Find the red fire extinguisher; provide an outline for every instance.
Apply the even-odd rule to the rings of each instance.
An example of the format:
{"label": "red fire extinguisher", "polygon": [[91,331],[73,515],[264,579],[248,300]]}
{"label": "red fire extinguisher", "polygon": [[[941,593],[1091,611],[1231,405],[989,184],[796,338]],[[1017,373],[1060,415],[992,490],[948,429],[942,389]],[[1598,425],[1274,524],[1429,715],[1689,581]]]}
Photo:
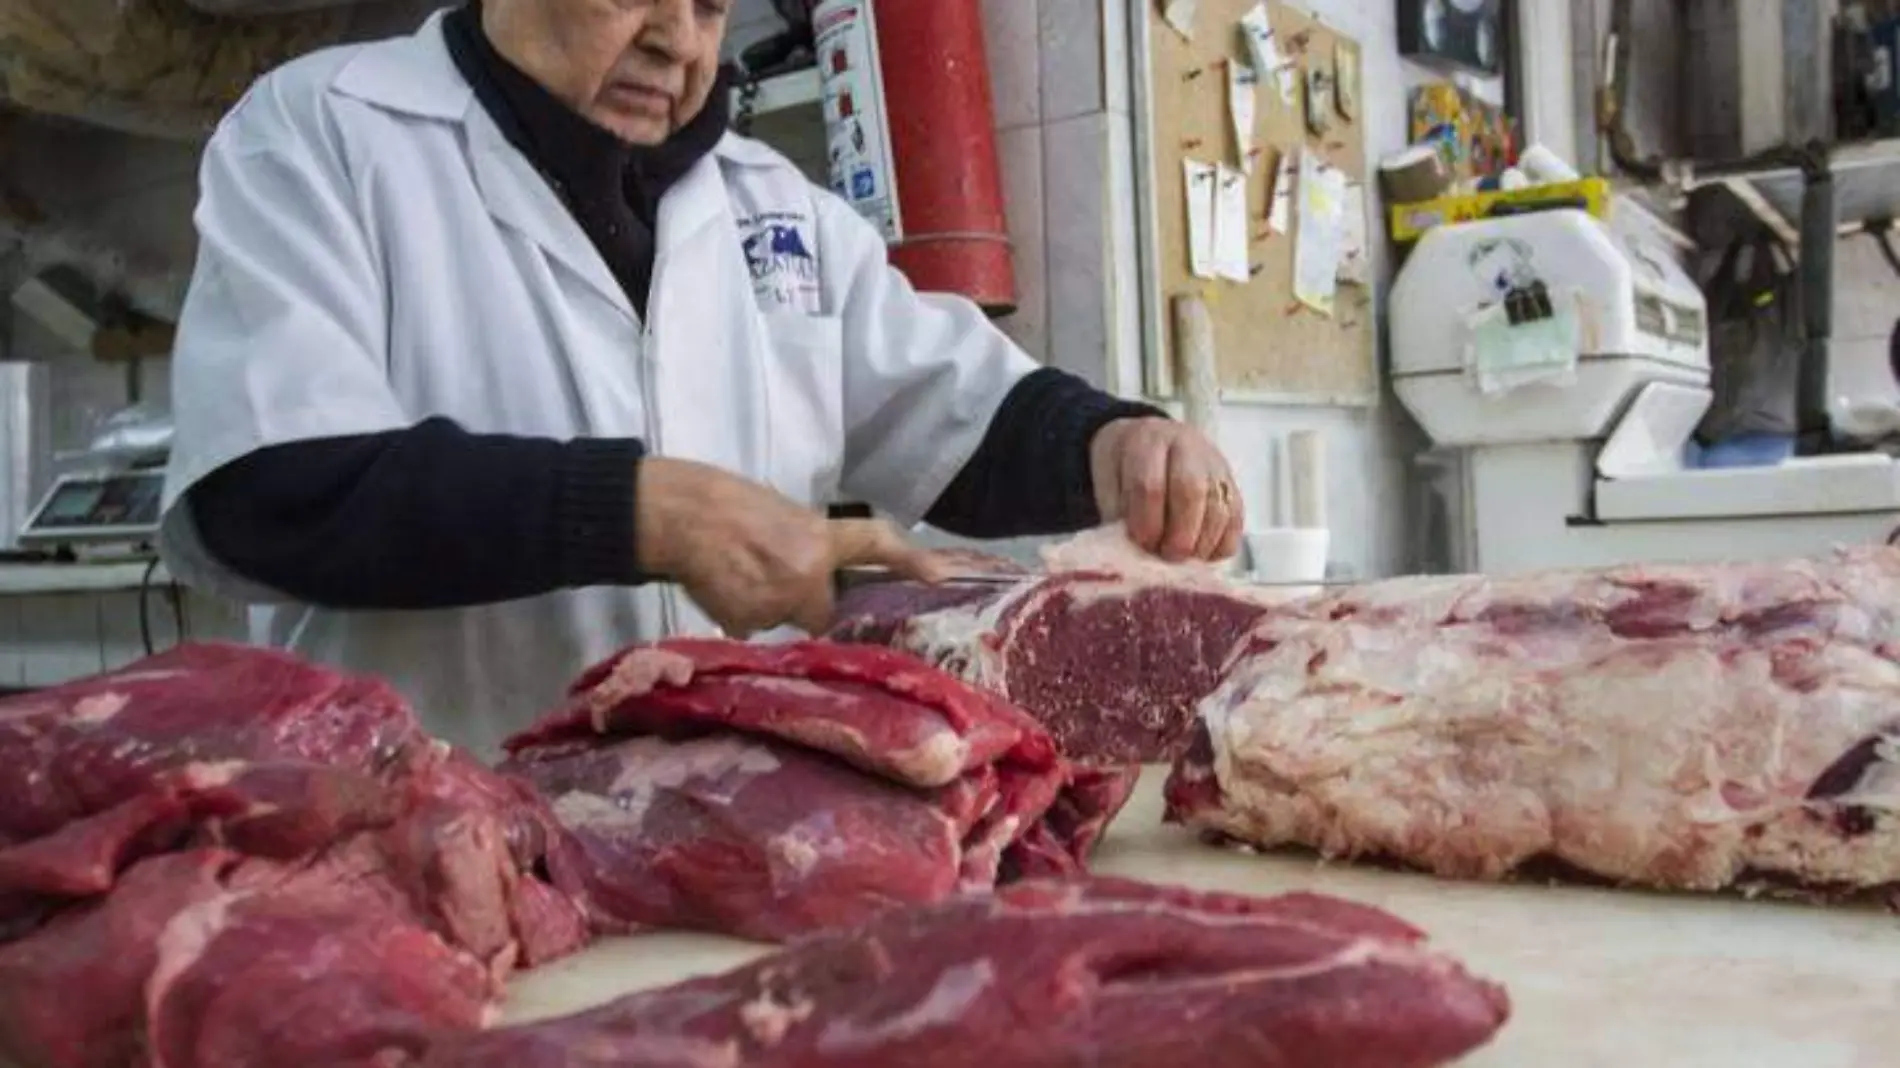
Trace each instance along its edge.
{"label": "red fire extinguisher", "polygon": [[811,11],[818,67],[824,84],[833,188],[885,231],[893,262],[919,290],[963,294],[995,316],[1015,309],[1016,289],[995,143],[993,109],[979,0],[816,0]]}

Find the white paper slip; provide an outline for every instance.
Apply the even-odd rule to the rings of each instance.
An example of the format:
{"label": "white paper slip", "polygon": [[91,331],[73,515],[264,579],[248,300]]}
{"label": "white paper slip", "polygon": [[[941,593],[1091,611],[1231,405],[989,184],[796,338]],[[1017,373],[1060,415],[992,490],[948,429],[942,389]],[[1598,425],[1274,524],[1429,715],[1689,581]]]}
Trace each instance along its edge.
{"label": "white paper slip", "polygon": [[1298,175],[1300,149],[1295,148],[1281,151],[1278,157],[1275,174],[1268,192],[1268,224],[1271,231],[1283,235],[1289,232],[1292,202]]}
{"label": "white paper slip", "polygon": [[1217,167],[1212,164],[1184,158],[1184,186],[1187,212],[1189,267],[1191,276],[1210,280],[1216,277],[1215,214]]}
{"label": "white paper slip", "polygon": [[1214,229],[1215,237],[1215,270],[1220,277],[1239,283],[1246,283],[1250,277],[1247,205],[1247,179],[1242,171],[1222,165],[1217,168]]}
{"label": "white paper slip", "polygon": [[1284,104],[1291,107],[1295,102],[1296,80],[1292,65],[1285,61],[1278,47],[1277,36],[1272,27],[1267,7],[1263,1],[1252,9],[1241,19],[1240,29],[1257,75],[1261,79],[1273,78]]}
{"label": "white paper slip", "polygon": [[1200,0],[1167,0],[1163,12],[1165,21],[1186,39],[1193,40],[1193,26]]}
{"label": "white paper slip", "polygon": [[1254,135],[1256,112],[1256,95],[1259,78],[1256,72],[1245,63],[1230,61],[1226,63],[1228,73],[1228,103],[1238,156],[1237,162],[1243,173],[1252,174],[1257,156],[1254,146]]}
{"label": "white paper slip", "polygon": [[1368,245],[1367,208],[1364,183],[1356,181],[1347,181],[1342,199],[1342,229],[1341,252],[1338,281],[1345,284],[1368,285],[1370,281],[1370,257]]}
{"label": "white paper slip", "polygon": [[1296,301],[1329,318],[1333,313],[1341,255],[1344,186],[1344,173],[1325,164],[1310,154],[1302,154],[1298,181],[1298,228],[1295,239],[1293,290]]}

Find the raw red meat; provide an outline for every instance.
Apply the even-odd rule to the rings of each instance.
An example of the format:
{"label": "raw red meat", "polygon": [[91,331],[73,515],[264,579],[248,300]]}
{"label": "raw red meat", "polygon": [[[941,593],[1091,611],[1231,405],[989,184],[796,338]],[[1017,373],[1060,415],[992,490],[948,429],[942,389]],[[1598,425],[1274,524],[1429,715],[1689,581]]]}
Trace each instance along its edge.
{"label": "raw red meat", "polygon": [[1238,586],[1205,572],[1145,572],[1127,575],[1077,571],[1031,577],[1016,586],[897,583],[858,588],[842,597],[833,640],[889,645],[913,653],[970,683],[1001,695],[1035,716],[1055,738],[1066,758],[1087,763],[1115,764],[1170,761],[1184,749],[1195,703],[1218,683],[1218,671],[1235,641],[1284,600],[1279,596]]}
{"label": "raw red meat", "polygon": [[768,940],[856,921],[897,904],[937,901],[960,888],[993,887],[1001,871],[1073,873],[1133,784],[1125,774],[1072,774],[1040,727],[1009,704],[893,650],[818,642],[765,646],[714,640],[680,639],[631,649],[582,675],[567,706],[511,743],[508,770],[536,783],[569,833],[550,858],[556,880],[592,906],[603,925],[670,925],[706,928]]}
{"label": "raw red meat", "polygon": [[416,1054],[441,1030],[481,1027],[499,986],[482,962],[442,941],[417,922],[404,898],[379,874],[374,849],[353,848],[306,867],[291,867],[214,849],[150,858],[132,867],[114,892],[97,903],[68,911],[25,939],[0,947],[0,1059],[14,1068],[232,1068],[268,1064],[311,1066],[396,1064],[395,1054]]}
{"label": "raw red meat", "polygon": [[1494,879],[1519,871],[1554,871],[1670,888],[1710,890],[1736,885],[1843,891],[1900,888],[1900,550],[1868,547],[1814,560],[1724,565],[1644,566],[1499,578],[1395,579],[1316,599],[1304,611],[1268,618],[1239,649],[1225,686],[1202,703],[1197,743],[1177,767],[1168,788],[1170,819],[1258,845],[1302,844],[1331,855],[1385,857],[1448,876]]}
{"label": "raw red meat", "polygon": [[1037,882],[885,916],[859,929],[817,936],[733,972],[630,997],[578,1016],[441,1041],[423,1062],[429,1068],[566,1068],[634,1064],[647,1068],[690,1068],[743,1064],[750,1068],[1074,1068],[1418,1068],[1446,1064],[1490,1040],[1510,1013],[1505,992],[1422,945],[1422,934],[1386,913],[1310,894],[1264,899],[1202,894],[1122,882]]}
{"label": "raw red meat", "polygon": [[245,854],[289,860],[319,852],[362,832],[378,834],[439,912],[444,932],[498,966],[549,959],[583,944],[584,928],[572,905],[533,877],[550,841],[553,819],[536,792],[425,736],[404,702],[388,688],[260,648],[190,644],[118,671],[0,702],[0,776],[19,786],[0,813],[0,920],[33,920],[62,901],[106,893],[122,869],[143,856],[201,843],[228,846]]}
{"label": "raw red meat", "polygon": [[0,921],[40,897],[82,897],[104,892],[119,869],[140,856],[167,848],[193,828],[214,827],[219,838],[261,855],[293,858],[353,830],[386,822],[394,815],[386,788],[429,744],[399,696],[380,683],[355,679],[270,651],[227,645],[188,645],[115,672],[0,701],[0,780],[13,784],[0,811]]}
{"label": "raw red meat", "polygon": [[293,870],[265,861],[244,861],[225,873],[221,887],[175,915],[158,940],[156,965],[145,987],[145,1011],[152,1068],[243,1068],[279,1064],[316,1068],[410,1064],[437,1035],[483,1027],[501,985],[483,962],[431,932],[412,899],[383,871],[384,855],[363,838],[306,867]]}
{"label": "raw red meat", "polygon": [[0,891],[11,940],[0,943],[0,1061],[12,1068],[207,1068],[258,1063],[379,1065],[403,1063],[438,1028],[476,1026],[512,968],[552,959],[583,946],[590,932],[577,905],[544,880],[547,850],[559,832],[537,792],[422,734],[405,706],[386,690],[267,651],[226,646],[183,648],[114,673],[0,704],[0,770],[21,786],[18,807],[0,808]]}

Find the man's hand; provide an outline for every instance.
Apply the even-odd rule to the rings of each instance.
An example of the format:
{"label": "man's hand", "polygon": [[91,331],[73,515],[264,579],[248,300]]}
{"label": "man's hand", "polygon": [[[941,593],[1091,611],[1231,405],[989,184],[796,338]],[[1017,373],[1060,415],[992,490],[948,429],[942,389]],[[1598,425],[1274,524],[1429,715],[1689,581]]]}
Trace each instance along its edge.
{"label": "man's hand", "polygon": [[767,487],[708,465],[651,456],[640,463],[636,501],[636,557],[642,572],[678,583],[727,634],[740,639],[789,622],[812,634],[820,634],[834,622],[833,572],[842,567],[882,567],[904,576],[930,581],[942,579],[944,568],[931,553],[913,545],[891,524],[873,520],[830,520]]}
{"label": "man's hand", "polygon": [[1096,500],[1104,521],[1124,520],[1130,539],[1141,548],[1174,562],[1189,559],[1224,560],[1238,553],[1245,516],[1242,500],[1224,456],[1202,433],[1184,424],[1161,418],[1134,418],[1115,420],[1098,429],[1089,447]]}

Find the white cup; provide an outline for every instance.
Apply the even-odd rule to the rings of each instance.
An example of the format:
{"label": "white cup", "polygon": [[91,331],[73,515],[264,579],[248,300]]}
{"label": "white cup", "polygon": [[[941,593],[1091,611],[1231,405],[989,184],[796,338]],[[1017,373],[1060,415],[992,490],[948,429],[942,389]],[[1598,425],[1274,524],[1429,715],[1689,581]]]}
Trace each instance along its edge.
{"label": "white cup", "polygon": [[[1281,527],[1248,532],[1244,534],[1251,577],[1260,582],[1292,585],[1323,582],[1326,576],[1331,532],[1326,528],[1299,528]],[[1319,593],[1322,587],[1315,586],[1308,592]]]}

